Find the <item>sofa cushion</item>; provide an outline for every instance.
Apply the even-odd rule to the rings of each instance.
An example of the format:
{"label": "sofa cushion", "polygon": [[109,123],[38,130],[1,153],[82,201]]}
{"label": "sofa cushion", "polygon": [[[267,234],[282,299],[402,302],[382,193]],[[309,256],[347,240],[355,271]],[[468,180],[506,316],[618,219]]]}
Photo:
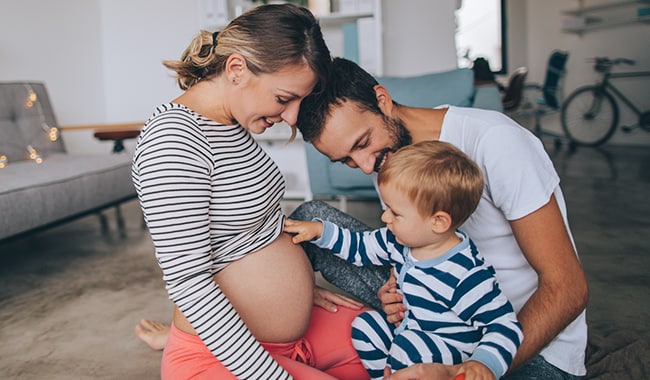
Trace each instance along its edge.
{"label": "sofa cushion", "polygon": [[82,155],[52,154],[39,165],[31,161],[11,162],[4,169],[0,170],[0,239],[100,208],[135,196],[135,190],[130,177],[131,155],[127,154],[97,155]]}
{"label": "sofa cushion", "polygon": [[13,105],[15,102],[12,92],[8,91],[0,91],[0,154],[6,156],[9,162],[21,161],[27,159],[27,155],[26,144],[15,120],[15,109]]}
{"label": "sofa cushion", "polygon": [[22,139],[22,135],[16,125],[16,124],[8,120],[0,119],[0,155],[6,156],[9,163],[24,160],[28,158],[28,154],[26,149],[26,145]]}
{"label": "sofa cushion", "polygon": [[29,159],[28,145],[32,147],[44,158],[53,153],[60,153],[65,152],[64,145],[59,135],[56,141],[51,141],[49,135],[49,128],[58,127],[44,84],[37,82],[2,82],[0,86],[0,154],[6,155],[9,163]]}
{"label": "sofa cushion", "polygon": [[371,176],[365,174],[358,169],[354,169],[340,163],[334,163],[328,167],[327,171],[330,181],[331,186],[340,189],[348,190],[369,188],[374,186]]}
{"label": "sofa cushion", "polygon": [[474,78],[472,70],[467,68],[460,68],[447,71],[408,77],[377,77],[378,82],[387,88],[393,99],[397,102],[404,105],[415,107],[433,108],[445,104],[468,107],[472,106],[475,89],[474,86]]}
{"label": "sofa cushion", "polygon": [[482,85],[476,87],[474,101],[472,107],[490,110],[494,110],[499,112],[503,112],[503,104],[499,90],[496,85]]}

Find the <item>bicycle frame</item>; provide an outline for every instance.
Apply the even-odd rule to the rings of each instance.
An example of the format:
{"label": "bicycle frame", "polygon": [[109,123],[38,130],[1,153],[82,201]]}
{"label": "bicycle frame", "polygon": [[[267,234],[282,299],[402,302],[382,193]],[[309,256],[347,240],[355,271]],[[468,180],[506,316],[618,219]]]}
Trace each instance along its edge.
{"label": "bicycle frame", "polygon": [[638,117],[641,113],[641,110],[632,103],[615,85],[610,82],[610,79],[626,78],[643,77],[650,77],[650,71],[642,71],[640,72],[609,73],[605,73],[602,81],[598,85],[601,90],[609,90],[634,112]]}
{"label": "bicycle frame", "polygon": [[601,145],[610,139],[619,126],[621,102],[631,110],[638,117],[638,124],[634,126],[621,126],[623,131],[628,132],[638,126],[645,130],[650,132],[650,111],[643,111],[632,102],[633,96],[627,97],[612,81],[616,79],[650,77],[650,71],[617,72],[611,73],[612,66],[623,64],[633,65],[634,61],[624,58],[619,58],[612,60],[606,57],[594,57],[594,69],[601,75],[600,79],[591,85],[585,85],[574,90],[562,105],[561,116],[562,127],[564,132],[573,144],[592,147]]}

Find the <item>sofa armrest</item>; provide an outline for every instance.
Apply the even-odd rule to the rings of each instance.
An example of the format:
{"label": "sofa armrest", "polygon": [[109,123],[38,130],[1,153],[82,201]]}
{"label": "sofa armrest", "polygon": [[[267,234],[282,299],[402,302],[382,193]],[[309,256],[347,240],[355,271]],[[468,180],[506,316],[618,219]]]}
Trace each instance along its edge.
{"label": "sofa armrest", "polygon": [[494,110],[499,112],[503,112],[503,104],[500,92],[497,85],[481,85],[476,87],[476,90],[472,107],[490,110]]}

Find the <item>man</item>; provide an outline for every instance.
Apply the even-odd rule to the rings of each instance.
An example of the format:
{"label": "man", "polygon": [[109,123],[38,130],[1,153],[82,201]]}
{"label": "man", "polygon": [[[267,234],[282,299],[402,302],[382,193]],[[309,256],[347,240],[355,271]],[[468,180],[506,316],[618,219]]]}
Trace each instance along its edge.
{"label": "man", "polygon": [[[310,95],[302,103],[297,125],[306,141],[333,161],[340,162],[369,174],[376,172],[390,155],[402,146],[426,140],[441,140],[455,145],[476,161],[484,172],[486,186],[478,209],[461,228],[473,238],[488,262],[494,266],[503,291],[513,304],[523,328],[524,339],[505,379],[568,379],[579,378],[585,374],[584,360],[587,332],[584,312],[588,296],[587,281],[575,250],[568,226],[564,201],[557,174],[540,141],[531,133],[500,113],[475,109],[452,107],[431,109],[413,108],[394,102],[387,90],[370,75],[350,60],[336,58],[333,63],[327,87],[319,94]],[[306,247],[315,269],[321,271],[326,279],[370,304],[378,304],[369,294],[375,292],[388,277],[384,268],[353,268],[312,246]],[[358,223],[350,217],[326,206],[323,202],[309,202],[302,205],[291,217],[297,219],[309,219],[317,216],[341,225]],[[421,379],[453,377],[454,369],[437,364],[415,366],[393,373],[391,379],[414,378]],[[378,295],[390,322],[399,322],[403,317],[404,306],[400,302],[402,296],[394,291],[394,279],[380,287]]]}

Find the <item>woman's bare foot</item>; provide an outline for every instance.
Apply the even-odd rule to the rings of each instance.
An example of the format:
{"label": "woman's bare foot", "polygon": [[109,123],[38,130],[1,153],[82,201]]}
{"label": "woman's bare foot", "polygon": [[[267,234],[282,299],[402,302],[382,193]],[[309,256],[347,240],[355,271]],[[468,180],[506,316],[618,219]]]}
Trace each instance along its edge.
{"label": "woman's bare foot", "polygon": [[167,342],[170,330],[170,326],[156,321],[148,320],[141,320],[139,324],[135,328],[135,335],[150,346],[153,350],[163,350]]}

